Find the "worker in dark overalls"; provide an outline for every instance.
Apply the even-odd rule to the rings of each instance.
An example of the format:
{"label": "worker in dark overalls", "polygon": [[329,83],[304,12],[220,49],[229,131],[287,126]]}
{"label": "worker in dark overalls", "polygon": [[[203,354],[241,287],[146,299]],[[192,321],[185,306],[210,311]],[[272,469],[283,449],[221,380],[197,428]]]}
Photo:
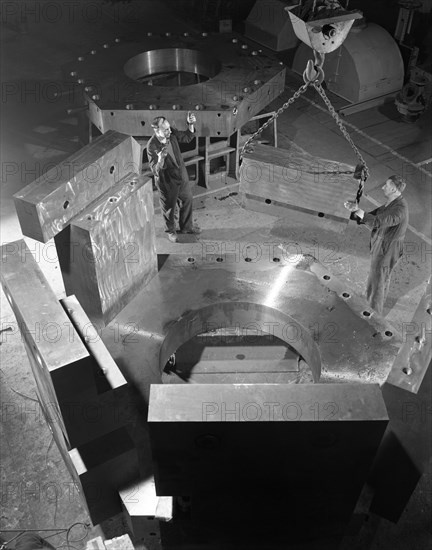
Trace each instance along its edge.
{"label": "worker in dark overalls", "polygon": [[175,214],[176,206],[179,205],[179,233],[199,234],[201,230],[192,224],[192,207],[193,197],[185,164],[180,150],[179,143],[189,143],[195,136],[195,126],[196,118],[194,112],[188,112],[187,119],[188,130],[181,131],[171,127],[170,122],[163,116],[159,116],[154,119],[152,126],[154,133],[147,145],[147,154],[149,162],[149,166],[153,173],[158,191],[161,209],[164,221],[164,228],[168,238],[172,242],[178,242],[175,224]]}
{"label": "worker in dark overalls", "polygon": [[360,224],[364,224],[372,231],[370,242],[371,265],[366,287],[366,297],[373,309],[382,316],[384,303],[387,295],[390,281],[391,272],[403,254],[403,245],[409,218],[407,201],[403,198],[402,193],[406,185],[405,181],[399,176],[393,175],[388,178],[382,188],[387,201],[384,205],[368,213],[359,208],[357,203],[352,201],[345,201],[344,206],[356,215]]}

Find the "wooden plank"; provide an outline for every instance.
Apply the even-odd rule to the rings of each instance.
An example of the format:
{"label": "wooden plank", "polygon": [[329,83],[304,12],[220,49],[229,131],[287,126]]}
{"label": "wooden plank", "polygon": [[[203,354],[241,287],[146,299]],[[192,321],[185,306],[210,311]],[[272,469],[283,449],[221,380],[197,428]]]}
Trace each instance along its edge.
{"label": "wooden plank", "polygon": [[173,497],[157,497],[156,492],[154,478],[151,476],[147,478],[136,480],[126,487],[122,488],[119,492],[124,512],[124,516],[129,527],[134,536],[135,540],[148,536],[150,532],[159,533],[159,520],[166,521],[171,521],[173,517],[173,509],[174,501]]}
{"label": "wooden plank", "polygon": [[[415,164],[421,163],[422,161],[430,159],[432,156],[432,139],[428,139],[423,141],[419,141],[400,148],[396,150],[397,153],[412,161]],[[381,162],[385,163],[389,160],[391,160],[395,157],[389,152],[378,156],[377,159]]]}
{"label": "wooden plank", "polygon": [[72,155],[14,195],[15,204],[23,235],[45,243],[60,232],[74,216],[79,215],[86,207],[130,172],[139,172],[141,164],[141,148],[133,138],[113,131],[109,131]]}
{"label": "wooden plank", "polygon": [[394,104],[390,105],[386,104],[378,108],[372,108],[359,112],[348,115],[345,118],[348,122],[360,129],[364,129],[384,123],[388,122],[390,120],[399,120],[399,115]]}
{"label": "wooden plank", "polygon": [[78,478],[81,491],[87,505],[92,523],[97,524],[122,512],[121,502],[118,492],[121,488],[127,485],[139,476],[139,468],[137,451],[133,442],[125,428],[120,428],[85,445],[72,449],[69,453],[70,461],[75,472],[74,479]]}
{"label": "wooden plank", "polygon": [[154,222],[153,217],[154,213],[152,181],[147,178],[130,173],[71,222],[70,226],[54,238],[67,294],[75,294],[92,321],[100,326],[105,326],[147,283],[157,272],[157,260]]}
{"label": "wooden plank", "polygon": [[[366,132],[369,136],[382,143],[394,150],[400,149],[410,145],[415,142],[421,141],[421,137],[422,129],[414,125],[410,125],[400,121],[388,120],[389,121],[369,127]],[[364,136],[357,136],[354,141],[356,145],[376,158],[389,152],[386,148],[382,147]]]}
{"label": "wooden plank", "polygon": [[349,216],[343,204],[347,195],[354,190],[354,181],[351,175],[342,172],[353,171],[353,167],[347,164],[320,158],[299,151],[293,152],[262,145],[256,145],[251,153],[244,154],[240,177],[240,191],[243,197],[249,196],[263,199],[266,204],[270,205],[275,204],[279,206],[289,205],[310,212],[316,212],[335,219],[348,220]]}

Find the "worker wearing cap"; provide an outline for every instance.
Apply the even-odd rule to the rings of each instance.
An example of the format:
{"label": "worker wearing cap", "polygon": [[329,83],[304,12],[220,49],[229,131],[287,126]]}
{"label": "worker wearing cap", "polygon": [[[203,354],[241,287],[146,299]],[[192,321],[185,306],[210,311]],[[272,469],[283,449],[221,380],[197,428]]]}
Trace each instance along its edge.
{"label": "worker wearing cap", "polygon": [[155,177],[155,183],[159,193],[159,197],[165,228],[168,238],[172,242],[178,242],[175,224],[175,213],[176,205],[179,204],[179,225],[180,233],[191,233],[196,234],[200,233],[200,229],[192,224],[192,204],[193,198],[189,183],[189,179],[178,143],[188,143],[194,138],[196,117],[194,113],[188,112],[187,118],[188,130],[182,131],[173,128],[165,117],[161,116],[156,117],[152,123],[154,134],[150,139],[147,145],[147,153],[150,167]]}
{"label": "worker wearing cap", "polygon": [[372,232],[370,242],[371,265],[366,287],[366,296],[372,308],[382,315],[384,303],[387,295],[392,271],[403,254],[403,245],[409,217],[407,202],[402,195],[406,185],[405,181],[400,176],[392,175],[386,181],[382,189],[387,200],[384,205],[368,213],[359,208],[357,202],[347,201],[344,204],[346,208],[355,214],[361,224],[365,224]]}

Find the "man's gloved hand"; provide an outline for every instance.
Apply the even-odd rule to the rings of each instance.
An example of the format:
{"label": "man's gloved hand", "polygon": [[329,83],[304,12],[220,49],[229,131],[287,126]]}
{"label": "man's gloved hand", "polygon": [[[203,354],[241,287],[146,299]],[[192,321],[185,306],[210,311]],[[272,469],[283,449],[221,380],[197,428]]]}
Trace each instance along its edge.
{"label": "man's gloved hand", "polygon": [[348,210],[352,212],[356,212],[359,209],[358,204],[356,201],[345,201],[344,203],[344,207]]}
{"label": "man's gloved hand", "polygon": [[366,181],[367,177],[366,166],[362,164],[357,164],[354,173],[353,178],[357,180],[361,180]]}
{"label": "man's gloved hand", "polygon": [[196,117],[194,113],[195,112],[188,111],[187,116],[187,124],[190,125],[194,125],[196,122]]}

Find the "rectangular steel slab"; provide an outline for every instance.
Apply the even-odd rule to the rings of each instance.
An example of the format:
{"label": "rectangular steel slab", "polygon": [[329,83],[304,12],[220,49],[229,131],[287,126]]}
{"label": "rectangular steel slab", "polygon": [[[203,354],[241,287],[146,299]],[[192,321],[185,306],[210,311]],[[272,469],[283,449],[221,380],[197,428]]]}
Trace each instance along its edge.
{"label": "rectangular steel slab", "polygon": [[152,183],[150,179],[130,173],[71,222],[70,226],[55,237],[55,241],[66,292],[75,295],[92,321],[103,327],[157,274],[157,260],[154,221],[154,213]]}
{"label": "rectangular steel slab", "polygon": [[252,146],[252,151],[244,154],[240,174],[240,193],[247,209],[256,210],[254,203],[264,203],[268,208],[267,212],[271,214],[273,209],[279,209],[276,214],[281,216],[280,209],[286,209],[287,217],[291,208],[345,223],[349,222],[349,214],[343,205],[344,201],[356,192],[355,181],[350,174],[343,174],[353,170],[353,166],[313,156],[299,150],[291,151],[258,144]]}
{"label": "rectangular steel slab", "polygon": [[37,386],[37,391],[42,407],[53,432],[58,432],[55,440],[69,448],[80,445],[115,429],[135,421],[134,402],[130,396],[126,381],[75,297],[70,297],[64,301],[67,313],[57,299],[25,243],[21,240],[3,246],[1,278],[5,294],[14,312]]}
{"label": "rectangular steel slab", "polygon": [[148,419],[155,470],[157,495],[227,494],[280,494],[286,491],[302,501],[324,498],[326,494],[335,495],[334,505],[349,511],[354,505],[389,419],[378,385],[338,384],[295,385],[273,384],[256,384],[156,385],[152,384]]}
{"label": "rectangular steel slab", "polygon": [[14,195],[15,205],[23,234],[41,242],[46,242],[60,232],[74,216],[78,215],[90,204],[130,172],[139,172],[141,165],[141,147],[132,137],[113,131],[109,131],[70,156],[64,161],[52,168],[33,182]]}
{"label": "rectangular steel slab", "polygon": [[80,395],[83,398],[92,398],[97,394],[94,380],[96,366],[50,287],[23,239],[4,245],[1,249],[2,258],[1,281],[6,296],[17,319],[18,327],[30,358],[36,380],[48,403],[56,403],[62,399]]}

